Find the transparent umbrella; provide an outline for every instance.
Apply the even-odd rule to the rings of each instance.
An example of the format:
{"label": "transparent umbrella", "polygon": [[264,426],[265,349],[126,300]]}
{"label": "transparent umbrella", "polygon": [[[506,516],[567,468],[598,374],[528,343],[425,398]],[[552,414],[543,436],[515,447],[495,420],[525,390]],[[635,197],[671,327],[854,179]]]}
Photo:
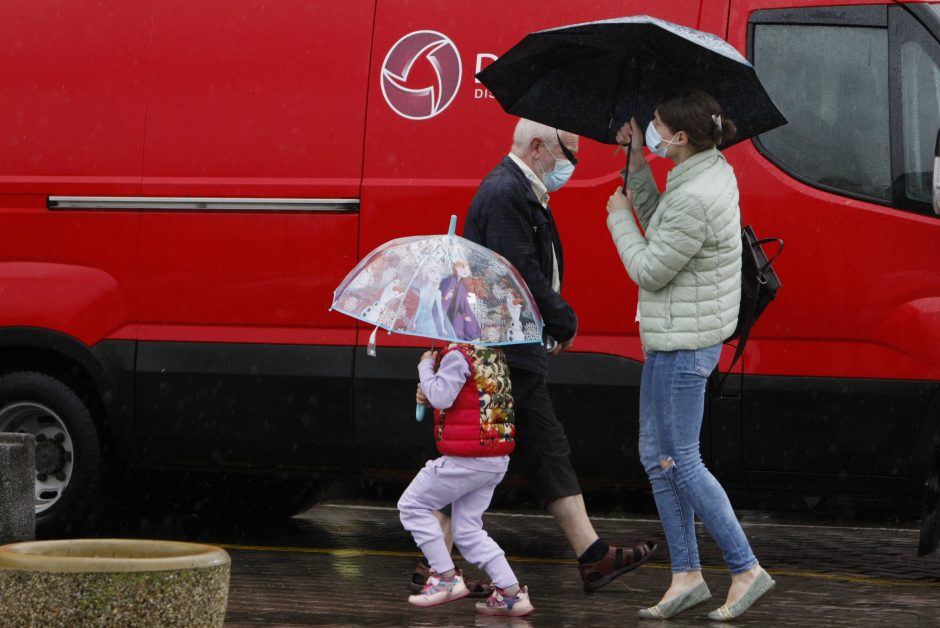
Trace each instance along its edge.
{"label": "transparent umbrella", "polygon": [[[332,309],[392,332],[418,336],[450,342],[467,342],[487,346],[542,342],[543,322],[530,291],[516,269],[503,257],[484,247],[455,235],[456,216],[452,216],[450,229],[447,235],[404,237],[385,243],[368,254],[346,277],[334,293]],[[374,349],[374,338],[369,345]]]}
{"label": "transparent umbrella", "polygon": [[368,355],[375,355],[376,332],[380,328],[396,333],[412,335],[448,342],[465,342],[487,346],[495,346],[542,342],[543,322],[533,297],[518,271],[502,256],[482,246],[455,235],[456,216],[452,216],[448,233],[444,235],[404,237],[387,242],[366,255],[336,288],[331,308],[375,326],[367,348]]}

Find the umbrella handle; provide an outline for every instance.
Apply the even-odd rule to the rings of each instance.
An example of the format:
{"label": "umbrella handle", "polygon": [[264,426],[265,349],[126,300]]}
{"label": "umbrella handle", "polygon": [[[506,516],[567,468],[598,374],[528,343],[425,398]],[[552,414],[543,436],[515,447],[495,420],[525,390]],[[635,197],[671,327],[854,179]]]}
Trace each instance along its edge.
{"label": "umbrella handle", "polygon": [[[633,64],[636,71],[634,83],[634,90],[631,111],[631,119],[636,117],[636,108],[640,81],[640,77],[644,68],[637,66],[635,57],[630,59]],[[627,146],[625,151],[626,159],[626,166],[624,170],[623,185],[623,192],[626,196],[627,186],[627,182],[629,175],[629,170],[632,147],[632,137],[631,142]]]}
{"label": "umbrella handle", "polygon": [[629,176],[630,156],[631,158],[630,151],[632,150],[632,146],[628,145],[626,152],[626,166],[624,170],[623,181],[623,188],[622,188],[624,195],[626,195],[627,187],[627,181]]}
{"label": "umbrella handle", "polygon": [[425,414],[426,407],[421,404],[416,404],[416,410],[415,417],[417,422],[422,422],[424,418]]}

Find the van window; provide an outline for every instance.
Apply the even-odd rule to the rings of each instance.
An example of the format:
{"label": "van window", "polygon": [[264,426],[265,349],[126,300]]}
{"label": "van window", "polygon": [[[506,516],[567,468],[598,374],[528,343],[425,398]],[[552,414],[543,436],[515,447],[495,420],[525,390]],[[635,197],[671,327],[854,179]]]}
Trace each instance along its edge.
{"label": "van window", "polygon": [[903,191],[906,200],[922,204],[921,209],[926,212],[932,198],[932,173],[935,145],[940,124],[940,57],[937,42],[928,36],[916,21],[906,13],[899,13],[900,32],[906,35],[900,44],[902,128],[903,150]]}
{"label": "van window", "polygon": [[892,200],[888,87],[888,29],[865,26],[840,26],[790,23],[786,24],[755,24],[753,32],[752,46],[754,67],[770,95],[789,121],[787,125],[759,136],[760,147],[784,169],[804,181],[836,192],[884,203]]}

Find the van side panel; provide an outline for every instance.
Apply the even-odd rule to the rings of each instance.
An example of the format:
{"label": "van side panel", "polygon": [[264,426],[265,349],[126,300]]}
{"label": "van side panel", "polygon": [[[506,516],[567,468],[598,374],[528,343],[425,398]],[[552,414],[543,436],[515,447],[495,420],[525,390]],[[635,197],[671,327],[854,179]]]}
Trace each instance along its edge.
{"label": "van side panel", "polygon": [[[243,0],[221,11],[218,3],[157,0],[142,194],[196,199],[189,210],[159,209],[141,214],[141,326],[137,384],[139,432],[147,457],[182,462],[209,460],[223,464],[271,465],[345,462],[353,440],[352,425],[348,420],[355,321],[328,311],[332,292],[356,261],[367,76],[374,3]],[[298,209],[265,209],[264,199],[304,199],[309,202]],[[242,205],[218,209],[200,209],[199,198],[232,198]],[[262,430],[264,447],[253,446],[245,434]],[[326,205],[333,198],[344,202],[336,206]]]}
{"label": "van side panel", "polygon": [[154,34],[152,75],[148,109],[144,194],[182,196],[358,197],[364,127],[365,76],[369,59],[373,3],[366,0],[339,3],[280,0],[274,4],[253,0],[242,0],[234,4],[158,0]]}
{"label": "van side panel", "polygon": [[[146,325],[202,325],[202,341],[266,342],[278,336],[267,328],[312,328],[321,333],[304,335],[299,342],[350,343],[354,322],[327,312],[332,291],[355,262],[358,217],[355,212],[361,169],[367,69],[372,15],[371,2],[342,3],[280,2],[275,6],[248,0],[232,11],[218,11],[213,4],[159,0],[155,25],[152,86],[149,101],[143,195],[194,197],[341,199],[353,201],[348,212],[312,208],[298,211],[253,211],[250,201],[246,209],[159,211],[142,215],[141,264],[141,319]],[[160,330],[146,327],[158,339]]]}
{"label": "van side panel", "polygon": [[134,2],[80,3],[63,0],[50,0],[38,3],[27,0],[8,0],[0,9],[0,116],[3,130],[0,134],[0,194],[23,193],[43,195],[60,193],[105,194],[135,194],[139,189],[143,145],[146,74],[154,0]]}
{"label": "van side panel", "polygon": [[[125,260],[132,258],[132,251],[108,249],[107,259],[98,264],[87,258],[84,264],[19,261],[0,261],[0,284],[2,291],[3,306],[0,310],[0,327],[21,325],[28,320],[31,327],[63,331],[90,346],[107,337],[117,330],[130,314],[133,296],[133,292],[120,289],[131,278],[124,274],[120,278],[94,266],[115,267]],[[21,257],[14,253],[11,257]]]}

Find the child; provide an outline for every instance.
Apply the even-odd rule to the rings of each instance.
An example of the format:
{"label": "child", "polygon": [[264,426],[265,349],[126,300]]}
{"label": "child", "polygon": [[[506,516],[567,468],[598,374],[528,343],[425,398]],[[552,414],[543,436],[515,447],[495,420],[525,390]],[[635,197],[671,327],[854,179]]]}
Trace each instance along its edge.
{"label": "child", "polygon": [[419,606],[432,606],[462,598],[470,594],[460,572],[456,570],[434,511],[452,504],[452,532],[454,541],[463,556],[486,572],[492,580],[495,589],[487,600],[476,604],[477,611],[486,615],[523,616],[534,610],[525,587],[520,587],[501,549],[482,528],[482,515],[489,505],[494,490],[505,474],[514,445],[513,405],[505,355],[499,349],[453,342],[440,353],[425,351],[418,366],[420,382],[416,401],[435,408],[434,436],[441,457],[427,462],[403,494],[398,503],[402,524],[413,536],[431,568],[431,574],[421,592],[408,598],[410,603]]}

